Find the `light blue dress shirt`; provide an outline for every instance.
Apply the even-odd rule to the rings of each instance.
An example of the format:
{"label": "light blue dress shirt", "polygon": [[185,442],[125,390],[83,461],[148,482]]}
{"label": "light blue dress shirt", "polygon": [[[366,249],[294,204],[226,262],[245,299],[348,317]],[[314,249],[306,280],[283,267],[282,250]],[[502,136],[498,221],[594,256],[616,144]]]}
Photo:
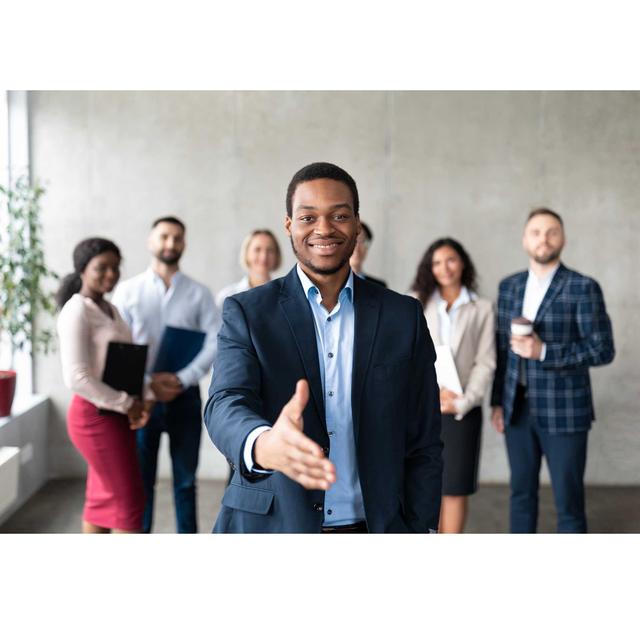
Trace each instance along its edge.
{"label": "light blue dress shirt", "polygon": [[112,303],[117,307],[125,321],[131,329],[135,343],[149,345],[147,361],[147,373],[151,373],[164,328],[170,326],[199,331],[206,333],[204,346],[191,363],[176,373],[184,388],[196,385],[205,374],[209,373],[217,351],[217,334],[221,325],[221,315],[208,288],[178,271],[173,276],[169,288],[166,287],[161,277],[149,268],[142,273],[118,284],[112,298]]}
{"label": "light blue dress shirt", "polygon": [[[313,314],[321,377],[327,429],[330,440],[329,459],[335,464],[337,480],[325,494],[324,511],[324,526],[334,526],[352,523],[366,519],[358,472],[353,426],[351,397],[355,320],[353,296],[353,271],[340,292],[336,306],[330,312],[321,304],[322,298],[319,290],[298,265],[297,272]],[[253,465],[251,454],[253,444],[258,435],[270,427],[265,426],[254,430],[246,440],[244,454],[245,464],[252,471]]]}

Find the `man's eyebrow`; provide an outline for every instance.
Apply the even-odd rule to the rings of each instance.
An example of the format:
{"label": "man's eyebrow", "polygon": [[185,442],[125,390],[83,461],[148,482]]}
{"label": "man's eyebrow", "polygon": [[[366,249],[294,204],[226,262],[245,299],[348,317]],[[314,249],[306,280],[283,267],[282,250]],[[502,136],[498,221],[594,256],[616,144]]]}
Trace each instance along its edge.
{"label": "man's eyebrow", "polygon": [[[334,210],[342,208],[346,208],[352,211],[352,207],[349,203],[346,202],[342,203],[338,203],[331,205],[330,210]],[[314,211],[318,208],[312,205],[307,205],[301,204],[296,207],[296,211],[303,210]]]}

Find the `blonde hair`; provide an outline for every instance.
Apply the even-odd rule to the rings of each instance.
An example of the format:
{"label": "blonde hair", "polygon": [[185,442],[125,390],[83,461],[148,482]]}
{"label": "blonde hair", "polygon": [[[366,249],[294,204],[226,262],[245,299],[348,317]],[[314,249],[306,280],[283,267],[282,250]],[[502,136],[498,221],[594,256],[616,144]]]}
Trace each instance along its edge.
{"label": "blonde hair", "polygon": [[256,229],[249,233],[244,239],[241,245],[239,257],[240,266],[246,271],[249,267],[247,259],[247,254],[251,242],[257,235],[267,235],[273,242],[276,254],[276,260],[274,268],[274,272],[280,268],[281,262],[281,253],[278,241],[273,233],[267,229]]}

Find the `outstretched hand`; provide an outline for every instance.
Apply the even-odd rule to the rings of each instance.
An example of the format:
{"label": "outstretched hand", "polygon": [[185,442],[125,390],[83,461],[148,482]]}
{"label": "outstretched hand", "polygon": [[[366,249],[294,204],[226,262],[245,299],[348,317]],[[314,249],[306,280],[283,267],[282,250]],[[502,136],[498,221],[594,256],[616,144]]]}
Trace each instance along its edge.
{"label": "outstretched hand", "polygon": [[265,469],[280,471],[307,489],[317,489],[328,490],[336,478],[335,466],[325,456],[321,447],[303,433],[303,412],[309,400],[309,388],[307,380],[298,380],[294,394],[282,410],[273,427],[259,436],[254,444],[254,461]]}

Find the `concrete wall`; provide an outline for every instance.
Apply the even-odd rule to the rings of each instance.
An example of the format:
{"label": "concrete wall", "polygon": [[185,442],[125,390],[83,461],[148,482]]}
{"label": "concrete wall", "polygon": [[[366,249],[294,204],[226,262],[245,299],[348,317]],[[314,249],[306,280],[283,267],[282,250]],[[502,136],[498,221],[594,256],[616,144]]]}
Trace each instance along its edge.
{"label": "concrete wall", "polygon": [[[638,428],[640,343],[632,337],[640,307],[637,284],[640,195],[640,94],[633,92],[159,92],[36,92],[31,94],[32,162],[34,173],[50,185],[44,201],[44,226],[47,256],[52,267],[62,273],[70,270],[73,244],[90,233],[114,238],[124,251],[123,277],[137,273],[147,265],[145,239],[151,219],[171,211],[185,219],[189,230],[183,269],[216,290],[240,277],[236,251],[245,232],[259,225],[276,229],[286,256],[283,273],[294,263],[282,229],[285,187],[294,171],[310,161],[329,160],[346,167],[359,183],[363,216],[377,235],[366,267],[372,274],[385,277],[396,290],[406,291],[425,247],[439,235],[453,235],[467,247],[481,274],[481,293],[495,299],[498,279],[527,265],[519,243],[524,218],[529,208],[545,204],[564,214],[569,239],[564,258],[567,265],[597,277],[603,287],[613,323],[618,354],[613,365],[593,371],[597,422],[591,436],[587,481],[605,484],[640,484],[640,432]],[[62,385],[56,356],[37,360],[37,390],[52,396],[51,467],[56,475],[82,474],[84,467],[65,436],[64,415],[69,395]],[[503,440],[486,425],[480,479],[505,482],[508,476]],[[201,475],[223,476],[225,466],[206,436],[203,440]]]}

